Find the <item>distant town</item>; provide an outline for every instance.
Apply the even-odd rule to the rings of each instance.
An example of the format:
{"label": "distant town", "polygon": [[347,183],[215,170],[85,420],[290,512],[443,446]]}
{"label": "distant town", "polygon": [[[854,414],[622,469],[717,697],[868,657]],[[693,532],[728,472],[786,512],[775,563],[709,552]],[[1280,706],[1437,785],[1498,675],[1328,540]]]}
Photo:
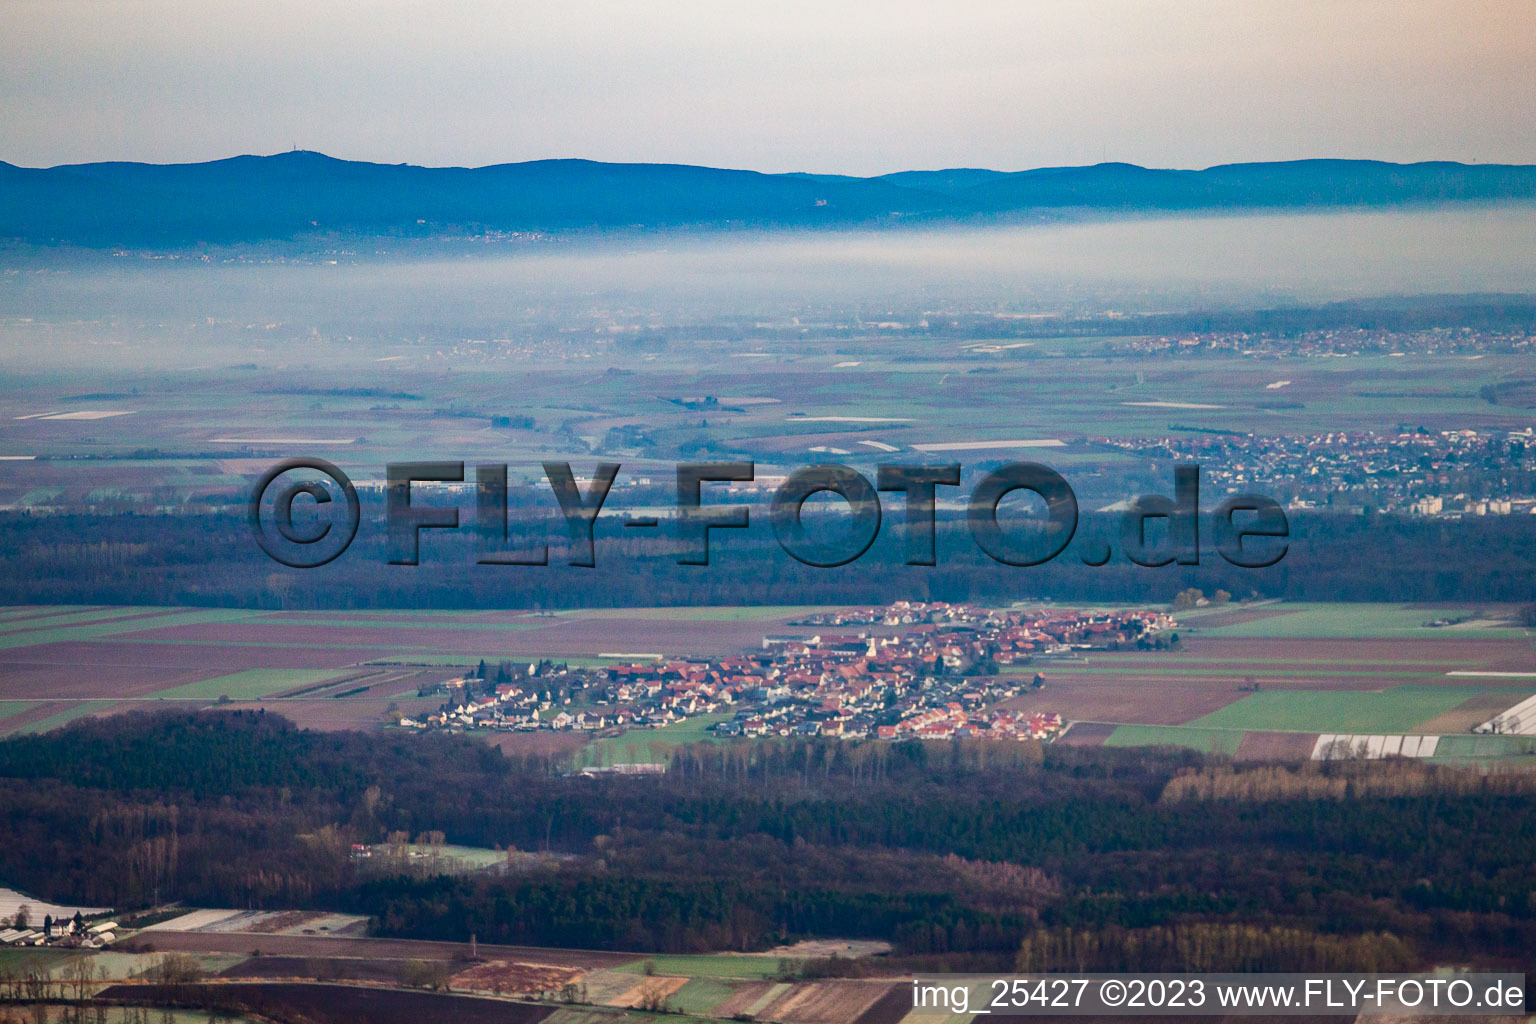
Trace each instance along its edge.
{"label": "distant town", "polygon": [[1217,432],[1197,437],[1129,439],[1099,438],[1097,442],[1141,457],[1199,463],[1204,484],[1219,492],[1258,489],[1282,499],[1293,509],[1366,510],[1443,518],[1536,513],[1536,433],[1529,427],[1522,430],[1408,430],[1398,433],[1338,431],[1290,436]]}
{"label": "distant town", "polygon": [[1336,358],[1366,356],[1453,355],[1500,353],[1529,353],[1536,344],[1536,338],[1523,329],[1493,330],[1468,327],[1435,327],[1409,331],[1370,329],[1325,329],[1280,332],[1248,331],[1215,331],[1141,336],[1115,340],[1115,350],[1123,354],[1156,355],[1189,355],[1214,354],[1253,358]]}

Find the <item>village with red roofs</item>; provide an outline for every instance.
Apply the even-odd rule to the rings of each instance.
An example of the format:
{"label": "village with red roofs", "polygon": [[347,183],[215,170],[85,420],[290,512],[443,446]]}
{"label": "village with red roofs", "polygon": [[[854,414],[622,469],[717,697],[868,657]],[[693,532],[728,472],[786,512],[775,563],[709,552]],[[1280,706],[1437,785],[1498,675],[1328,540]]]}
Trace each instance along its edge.
{"label": "village with red roofs", "polygon": [[706,659],[651,657],[594,668],[577,668],[546,662],[481,668],[447,684],[448,699],[432,715],[397,720],[403,728],[508,731],[575,731],[610,737],[631,729],[663,729],[702,715],[716,716],[710,731],[718,737],[816,736],[888,740],[964,738],[1049,741],[1068,725],[1057,712],[1014,712],[997,706],[1022,692],[1046,688],[1048,663],[1089,650],[1165,650],[1178,646],[1177,622],[1165,612],[1145,609],[985,608],[964,604],[901,601],[885,606],[847,609],[808,616],[792,625],[820,630],[809,634],[763,636],[760,651]]}

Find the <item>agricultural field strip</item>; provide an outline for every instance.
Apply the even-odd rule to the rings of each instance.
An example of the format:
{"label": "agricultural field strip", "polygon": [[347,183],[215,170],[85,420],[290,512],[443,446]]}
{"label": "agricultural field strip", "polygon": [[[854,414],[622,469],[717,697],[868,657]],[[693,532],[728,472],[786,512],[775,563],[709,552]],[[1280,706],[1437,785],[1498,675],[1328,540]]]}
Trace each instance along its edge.
{"label": "agricultural field strip", "polygon": [[1273,691],[1252,693],[1229,705],[1185,724],[1191,727],[1280,732],[1414,733],[1416,726],[1464,704],[1472,695],[1460,687],[1399,687],[1379,692],[1338,691]]}
{"label": "agricultural field strip", "polygon": [[247,626],[262,626],[288,629],[303,628],[356,628],[394,630],[407,629],[482,631],[527,631],[559,625],[559,622],[513,623],[458,622],[434,620],[409,622],[338,618],[308,619],[276,619],[254,618],[242,623]]}
{"label": "agricultural field strip", "polygon": [[1178,746],[1187,747],[1206,753],[1234,754],[1247,734],[1247,730],[1199,728],[1188,726],[1171,726],[1124,724],[1118,726],[1102,743],[1109,747]]}
{"label": "agricultural field strip", "polygon": [[[228,696],[234,701],[289,702],[313,703],[330,700],[385,704],[404,699],[415,699],[419,695],[413,690],[389,697],[350,696],[343,698],[334,698],[321,695],[279,696],[276,691],[266,694],[254,693],[243,695],[232,692],[216,694],[212,696],[162,696],[154,694],[138,696],[78,697],[43,697],[31,702],[0,702],[0,721],[43,703],[66,702],[74,704],[101,705],[97,710],[116,704],[174,702],[207,704],[222,696]],[[7,710],[3,705],[27,703],[28,707]]]}
{"label": "agricultural field strip", "polygon": [[[1349,637],[1396,636],[1407,630],[1433,635],[1468,636],[1480,631],[1449,626],[1426,626],[1427,621],[1465,616],[1469,608],[1455,605],[1406,605],[1378,602],[1346,603],[1289,602],[1254,605],[1253,610],[1277,613],[1225,625],[1200,626],[1200,616],[1241,612],[1242,607],[1223,606],[1226,611],[1198,610],[1191,618],[1190,626],[1207,636],[1304,637]],[[1485,630],[1500,635],[1518,635],[1522,628],[1513,625]]]}
{"label": "agricultural field strip", "polygon": [[328,697],[327,691],[346,684],[361,683],[366,680],[365,688],[397,683],[404,679],[413,677],[417,674],[409,670],[387,670],[365,666],[345,666],[334,669],[345,673],[336,678],[302,686],[285,694],[289,697]]}
{"label": "agricultural field strip", "polygon": [[11,623],[32,620],[51,619],[57,616],[89,612],[129,614],[153,611],[163,611],[186,610],[180,606],[127,606],[84,604],[58,604],[56,605],[31,605],[7,607],[0,611],[0,623]]}
{"label": "agricultural field strip", "polygon": [[[521,617],[529,617],[532,613],[515,610],[479,609],[340,609],[333,611],[325,611],[318,614],[330,614],[349,619],[403,619],[462,618],[471,619],[510,612]],[[278,618],[291,615],[295,621],[303,622],[306,616],[318,613],[305,611],[278,611],[264,610],[257,613],[266,618]]]}
{"label": "agricultural field strip", "polygon": [[29,606],[11,607],[0,610],[0,622],[9,621],[14,619],[33,618],[67,612],[73,610],[84,610],[91,609],[98,606],[71,605],[47,606]]}
{"label": "agricultural field strip", "polygon": [[[506,659],[519,662],[550,660],[566,664],[574,668],[594,668],[629,661],[634,658],[572,655],[559,652],[488,650],[481,652],[438,650],[419,645],[349,644],[300,644],[253,641],[170,640],[130,636],[104,639],[101,645],[130,644],[150,646],[316,650],[334,650],[355,652],[360,659],[343,667],[354,670],[371,667],[402,665],[422,669],[449,669],[472,670],[480,659],[493,660]],[[392,657],[408,656],[407,660],[397,661],[379,657],[385,652],[400,652]],[[114,699],[143,699],[123,697]],[[58,699],[86,699],[71,697]]]}
{"label": "agricultural field strip", "polygon": [[88,917],[109,913],[110,908],[70,903],[58,904],[31,896],[10,888],[0,887],[0,917],[12,918],[23,905],[28,908],[34,920],[40,922],[43,915],[62,916],[69,917],[79,912]]}
{"label": "agricultural field strip", "polygon": [[672,1007],[682,1013],[697,1016],[708,1016],[712,1010],[730,997],[736,989],[729,980],[715,977],[691,977],[669,1000]]}
{"label": "agricultural field strip", "polygon": [[[352,957],[356,958],[454,960],[467,953],[467,944],[436,940],[404,939],[347,935],[302,935],[224,931],[155,929],[152,940],[158,950],[212,954],[248,954],[256,947],[265,955],[285,955],[311,957]],[[480,943],[478,949],[482,958],[585,969],[616,968],[640,961],[645,954],[597,950],[520,946]]]}
{"label": "agricultural field strip", "polygon": [[640,760],[665,756],[671,749],[684,744],[699,742],[716,742],[719,738],[709,730],[714,723],[731,718],[727,711],[697,716],[686,721],[655,730],[623,734],[619,736],[597,740],[581,750],[578,757],[577,767],[606,767],[616,763],[634,763]]}
{"label": "agricultural field strip", "polygon": [[176,626],[245,621],[260,613],[248,610],[211,609],[194,611],[182,611],[153,617],[53,628],[46,628],[11,634],[0,634],[0,650],[14,649],[52,643],[87,640]]}
{"label": "agricultural field strip", "polygon": [[769,1006],[781,999],[792,987],[789,983],[778,982],[773,984],[756,1000],[747,1007],[747,1013],[754,1016],[761,1013]]}
{"label": "agricultural field strip", "polygon": [[[226,695],[234,700],[291,701],[340,700],[382,704],[417,695],[413,690],[390,696],[365,696],[329,697],[322,693],[307,693],[290,696],[277,696],[296,687],[340,685],[352,679],[371,678],[375,673],[358,673],[359,665],[323,669],[247,669],[146,694],[131,696],[42,696],[26,701],[0,701],[0,722],[43,704],[68,702],[71,706],[33,725],[53,726],[119,704],[174,702],[206,704]],[[34,731],[29,726],[21,731]]]}
{"label": "agricultural field strip", "polygon": [[1231,678],[1240,675],[1306,678],[1320,676],[1396,679],[1401,678],[1443,678],[1451,673],[1442,671],[1440,666],[1423,666],[1422,671],[1396,670],[1348,670],[1273,668],[1264,662],[1240,662],[1242,669],[1207,669],[1174,667],[1152,668],[1127,667],[1123,668],[1107,665],[1100,667],[1068,667],[1033,663],[1015,674],[1043,673],[1049,679],[1053,674],[1065,676],[1108,676],[1121,675],[1141,677],[1150,676]]}
{"label": "agricultural field strip", "polygon": [[13,628],[28,628],[46,624],[46,620],[64,615],[93,612],[103,612],[116,609],[108,606],[88,605],[56,605],[54,606],[29,606],[13,607],[0,610],[0,627]]}
{"label": "agricultural field strip", "polygon": [[9,620],[0,620],[0,635],[8,635],[38,629],[46,629],[170,613],[178,609],[167,607],[145,606],[126,606],[117,608],[101,608]]}
{"label": "agricultural field strip", "polygon": [[1194,635],[1213,638],[1274,639],[1480,639],[1519,638],[1531,632],[1520,626],[1461,628],[1450,626],[1428,626],[1426,622],[1446,613],[1457,614],[1454,609],[1400,609],[1385,611],[1379,608],[1354,609],[1342,604],[1329,609],[1293,609],[1283,614],[1269,615],[1242,622],[1218,626],[1196,626]]}
{"label": "agricultural field strip", "polygon": [[1300,735],[1312,735],[1318,730],[1294,729],[1262,729],[1237,726],[1214,726],[1198,725],[1193,722],[1181,724],[1160,724],[1102,721],[1087,719],[1073,719],[1073,725],[1084,725],[1107,726],[1117,729],[1142,729],[1174,732],[1182,730],[1194,733],[1222,733],[1245,734],[1249,732],[1288,732]]}
{"label": "agricultural field strip", "polygon": [[1280,616],[1248,623],[1203,629],[1198,634],[1203,637],[1230,639],[1333,639],[1342,640],[1447,639],[1482,640],[1519,639],[1531,636],[1533,631],[1520,627],[1473,628],[1451,630],[1443,627],[1414,627],[1369,629],[1362,632],[1352,632],[1348,626],[1341,626],[1334,630],[1299,628],[1291,631],[1258,629],[1265,623],[1277,622]]}
{"label": "agricultural field strip", "polygon": [[[310,643],[272,642],[256,640],[198,640],[162,638],[150,636],[115,636],[110,638],[111,642],[150,645],[216,647],[242,647],[266,649],[329,650],[354,650],[440,653],[447,654],[452,652],[432,652],[423,645],[367,643]],[[458,657],[470,658],[467,654]]]}
{"label": "agricultural field strip", "polygon": [[1511,752],[1536,754],[1536,737],[1519,735],[1453,734],[1440,737],[1436,752],[1436,757],[1462,757],[1503,756]]}
{"label": "agricultural field strip", "polygon": [[789,606],[765,606],[718,606],[588,609],[567,610],[554,613],[557,618],[591,620],[616,619],[631,619],[665,621],[722,622],[770,622],[787,618],[797,618],[808,615],[841,610],[845,605]]}
{"label": "agricultural field strip", "polygon": [[[1140,654],[1100,653],[1058,662],[1041,662],[1027,666],[1005,667],[1002,674],[1026,674],[1041,670],[1042,666],[1053,665],[1062,670],[1131,665],[1151,665],[1166,666],[1171,659],[1183,659],[1178,663],[1223,665],[1228,664],[1245,665],[1268,664],[1268,662],[1246,657],[1216,656],[1179,651],[1160,654]],[[1344,658],[1328,657],[1307,657],[1303,655],[1285,658],[1288,663],[1299,665],[1366,665],[1418,667],[1436,669],[1448,664],[1462,664],[1463,658],[1440,660],[1420,659],[1396,659],[1381,657]]]}
{"label": "agricultural field strip", "polygon": [[351,668],[335,669],[250,669],[178,686],[149,695],[145,699],[194,699],[211,700],[225,695],[235,699],[263,698],[296,688],[340,679],[356,672]]}
{"label": "agricultural field strip", "polygon": [[41,733],[66,724],[80,717],[114,707],[120,701],[114,700],[93,700],[78,703],[52,715],[23,725],[16,733],[25,735]]}
{"label": "agricultural field strip", "polygon": [[774,978],[780,971],[780,958],[768,955],[742,954],[658,954],[611,968],[614,973],[644,975],[647,964],[651,964],[656,974],[700,978],[766,980]]}
{"label": "agricultural field strip", "polygon": [[[433,664],[414,660],[408,663],[422,667],[456,667],[473,668],[480,658],[525,661],[547,659],[565,663],[573,667],[598,667],[635,660],[632,656],[606,655],[571,655],[561,653],[488,649],[480,654],[438,649],[422,644],[384,644],[371,641],[346,643],[300,643],[251,640],[196,640],[159,638],[151,636],[117,636],[103,639],[103,643],[195,647],[354,651],[362,653],[383,652],[398,652],[416,658],[438,658]],[[373,664],[376,659],[358,664]]]}
{"label": "agricultural field strip", "polygon": [[146,926],[143,931],[147,932],[164,931],[176,931],[187,932],[198,931],[205,927],[240,915],[241,911],[232,909],[214,908],[204,908],[191,911],[170,919]]}
{"label": "agricultural field strip", "polygon": [[[1073,717],[1074,724],[1111,726],[1153,730],[1190,730],[1202,732],[1262,732],[1311,734],[1327,732],[1416,733],[1418,726],[1487,694],[1529,694],[1529,688],[1397,687],[1380,691],[1352,691],[1274,690],[1251,693],[1218,710],[1180,724],[1154,724]],[[1341,717],[1353,715],[1359,725],[1338,726]],[[1383,725],[1381,719],[1395,711],[1399,717]],[[1411,726],[1401,725],[1410,716],[1416,716]],[[1285,724],[1285,713],[1293,715],[1290,724]]]}

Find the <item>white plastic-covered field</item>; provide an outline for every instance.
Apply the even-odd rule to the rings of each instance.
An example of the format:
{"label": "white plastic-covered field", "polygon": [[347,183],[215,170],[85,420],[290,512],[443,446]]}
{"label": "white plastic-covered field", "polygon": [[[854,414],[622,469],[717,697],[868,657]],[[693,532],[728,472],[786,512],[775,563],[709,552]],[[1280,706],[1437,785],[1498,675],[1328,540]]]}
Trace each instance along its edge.
{"label": "white plastic-covered field", "polygon": [[366,918],[354,915],[292,910],[251,910],[201,909],[146,927],[144,931],[160,931],[289,935],[312,934],[356,934],[366,926]]}
{"label": "white plastic-covered field", "polygon": [[1372,760],[1390,757],[1425,758],[1434,756],[1439,742],[1439,736],[1405,735],[1379,735],[1323,734],[1318,737],[1311,755],[1311,760],[1350,760],[1359,759]]}
{"label": "white plastic-covered field", "polygon": [[1474,733],[1513,735],[1536,735],[1536,695],[1533,695],[1473,729]]}
{"label": "white plastic-covered field", "polygon": [[71,918],[77,911],[85,918],[109,913],[109,908],[96,908],[54,904],[47,901],[35,899],[13,889],[0,888],[0,919],[14,920],[16,914],[25,906],[29,922],[39,928],[45,916]]}
{"label": "white plastic-covered field", "polygon": [[213,926],[231,919],[245,915],[246,911],[227,909],[199,909],[146,927],[144,931],[190,931],[213,930]]}

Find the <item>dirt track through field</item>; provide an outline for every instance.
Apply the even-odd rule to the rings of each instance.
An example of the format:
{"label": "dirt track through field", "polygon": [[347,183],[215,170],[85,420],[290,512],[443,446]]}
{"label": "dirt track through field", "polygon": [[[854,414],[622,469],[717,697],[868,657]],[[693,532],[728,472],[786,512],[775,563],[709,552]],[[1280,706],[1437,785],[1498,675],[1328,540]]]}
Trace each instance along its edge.
{"label": "dirt track through field", "polygon": [[[145,943],[153,945],[155,951],[253,954],[258,949],[261,954],[294,957],[355,957],[397,959],[450,960],[469,957],[469,944],[419,940],[206,932],[157,931],[141,935],[118,947],[126,952]],[[477,947],[478,957],[589,970],[632,963],[642,958],[639,954],[482,944]]]}

